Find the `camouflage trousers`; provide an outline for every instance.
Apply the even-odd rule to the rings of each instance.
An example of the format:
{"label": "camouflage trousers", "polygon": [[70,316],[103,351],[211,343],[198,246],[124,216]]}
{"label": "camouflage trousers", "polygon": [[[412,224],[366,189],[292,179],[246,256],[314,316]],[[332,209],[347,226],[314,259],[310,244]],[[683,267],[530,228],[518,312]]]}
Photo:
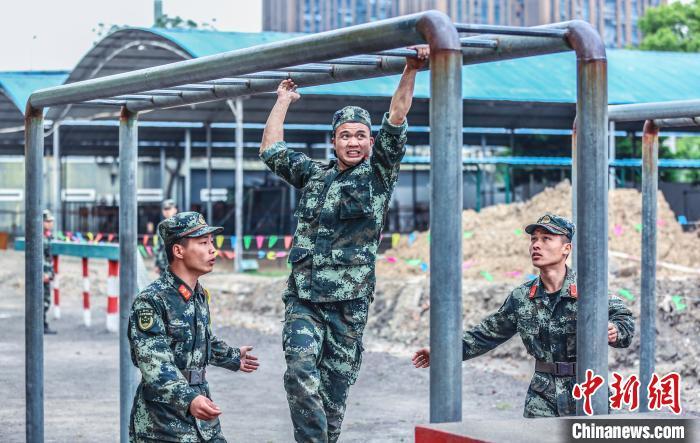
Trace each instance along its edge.
{"label": "camouflage trousers", "polygon": [[51,304],[51,287],[50,283],[46,283],[42,286],[44,286],[43,290],[43,294],[44,318],[43,316],[44,321],[44,325],[48,325],[47,318],[47,313],[50,308]]}
{"label": "camouflage trousers", "polygon": [[283,378],[294,429],[294,434],[296,442],[336,442],[339,436],[350,386],[356,381],[361,364],[363,331],[366,324],[369,305],[368,297],[338,302],[315,303],[286,295],[285,300],[285,319],[283,333],[283,346],[287,367]]}

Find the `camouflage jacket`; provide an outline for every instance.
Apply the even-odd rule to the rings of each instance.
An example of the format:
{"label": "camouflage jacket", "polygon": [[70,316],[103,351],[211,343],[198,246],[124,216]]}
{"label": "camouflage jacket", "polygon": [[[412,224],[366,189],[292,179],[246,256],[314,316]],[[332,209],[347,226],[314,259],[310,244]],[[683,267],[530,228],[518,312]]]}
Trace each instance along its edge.
{"label": "camouflage jacket", "polygon": [[54,272],[53,261],[53,257],[51,253],[51,242],[53,241],[53,237],[49,231],[44,233],[43,246],[43,273],[46,277],[48,274],[49,280],[53,280],[55,275]]}
{"label": "camouflage jacket", "polygon": [[[560,293],[550,302],[537,278],[523,284],[512,291],[498,311],[488,316],[477,326],[465,332],[463,339],[463,359],[466,360],[483,354],[509,339],[518,332],[528,353],[537,359],[546,362],[576,362],[576,350],[577,292],[575,282],[575,273],[568,268],[565,281]],[[525,404],[524,416],[529,417],[553,415],[562,416],[575,414],[575,403],[571,393],[575,382],[575,377],[563,377],[541,372],[535,372],[532,378]],[[628,347],[633,337],[635,324],[632,313],[618,297],[610,297],[608,305],[609,320],[618,328],[618,341],[610,346],[620,348]],[[546,411],[558,411],[551,415]]]}
{"label": "camouflage jacket", "polygon": [[189,404],[198,395],[210,396],[207,382],[190,385],[181,373],[180,369],[203,369],[209,364],[226,368],[235,371],[240,368],[240,349],[231,347],[212,334],[211,328],[208,295],[198,282],[193,291],[168,268],[162,275],[148,286],[136,297],[130,313],[128,332],[132,361],[140,370],[142,378],[136,393],[131,415],[130,432],[131,437],[149,438],[160,441],[196,442],[209,439],[221,433],[218,418],[208,422],[196,419],[189,413]]}
{"label": "camouflage jacket", "polygon": [[335,161],[325,164],[287,148],[285,142],[277,142],[263,152],[260,157],[272,171],[294,187],[304,189],[294,215],[299,219],[289,257],[292,268],[288,289],[300,298],[316,302],[330,302],[373,296],[375,284],[375,267],[376,255],[384,220],[398,175],[401,160],[405,152],[407,121],[399,126],[392,125],[385,114],[370,157],[358,164],[341,172]]}
{"label": "camouflage jacket", "polygon": [[154,247],[155,265],[159,270],[162,275],[167,268],[169,263],[168,262],[167,256],[164,243],[158,234],[156,234],[157,238],[158,238],[157,243]]}

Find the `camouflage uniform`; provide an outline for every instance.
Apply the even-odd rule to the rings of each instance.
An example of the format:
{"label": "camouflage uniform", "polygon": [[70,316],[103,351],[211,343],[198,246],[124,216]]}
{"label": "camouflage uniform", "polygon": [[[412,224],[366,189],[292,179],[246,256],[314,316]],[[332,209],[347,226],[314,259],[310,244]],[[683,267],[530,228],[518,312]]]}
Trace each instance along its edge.
{"label": "camouflage uniform", "polygon": [[[154,246],[155,264],[161,275],[167,268],[168,266],[168,261],[164,243],[162,238],[157,232],[158,240],[156,245]],[[171,199],[167,199],[163,201],[161,206],[162,210],[170,209],[172,208],[176,208],[175,201]]]}
{"label": "camouflage uniform", "polygon": [[158,241],[154,248],[155,264],[161,274],[167,269],[168,263],[167,256],[163,241],[159,234],[155,234],[158,236]]}
{"label": "camouflage uniform", "polygon": [[[398,175],[400,163],[405,151],[407,123],[397,126],[391,124],[385,115],[370,158],[341,172],[335,160],[325,164],[287,148],[285,142],[277,142],[263,152],[260,157],[271,170],[294,187],[304,189],[295,213],[298,223],[289,257],[292,269],[283,298],[285,305],[285,322],[283,332],[283,347],[287,364],[284,382],[297,441],[335,442],[339,435],[349,388],[356,380],[361,365],[362,336],[375,286],[375,263],[377,250],[385,216]],[[333,129],[346,121],[359,121],[370,127],[368,111],[355,107],[348,107],[336,112]]]}
{"label": "camouflage uniform", "polygon": [[[187,442],[213,441],[225,442],[218,418],[208,421],[196,419],[188,411],[192,400],[200,394],[211,398],[204,370],[208,364],[236,371],[240,366],[240,350],[230,346],[212,334],[208,292],[198,283],[192,289],[168,269],[137,296],[131,309],[128,331],[132,360],[143,375],[136,393],[131,413],[130,428],[130,441],[135,442],[158,441]],[[208,227],[199,213],[184,212],[163,221],[159,226],[159,233],[168,243],[175,237],[198,237],[216,231],[214,227]]]}
{"label": "camouflage uniform", "polygon": [[[575,273],[567,267],[565,281],[559,293],[551,295],[546,294],[538,277],[514,289],[497,312],[486,317],[480,324],[464,333],[463,340],[463,361],[483,354],[509,339],[518,332],[528,353],[541,362],[550,364],[555,362],[568,369],[567,375],[560,375],[538,370],[534,372],[526,397],[523,416],[527,418],[576,415],[576,405],[571,393],[576,380],[575,371],[576,349],[577,294]],[[618,340],[610,346],[618,348],[628,348],[633,336],[635,324],[631,312],[618,297],[609,297],[608,319],[618,328]],[[571,223],[566,220],[550,214],[540,219],[537,224],[528,226],[527,230],[530,234],[535,227],[544,227],[540,222],[550,216],[554,223],[544,223],[549,232],[566,235],[566,229],[559,230],[559,219]]]}

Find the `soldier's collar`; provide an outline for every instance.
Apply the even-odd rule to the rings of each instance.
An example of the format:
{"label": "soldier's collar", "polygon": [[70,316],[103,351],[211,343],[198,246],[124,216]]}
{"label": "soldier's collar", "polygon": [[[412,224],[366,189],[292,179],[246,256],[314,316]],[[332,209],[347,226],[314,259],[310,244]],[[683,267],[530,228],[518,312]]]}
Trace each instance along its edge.
{"label": "soldier's collar", "polygon": [[[560,297],[565,297],[572,298],[577,301],[578,297],[577,289],[575,279],[575,272],[567,266],[566,269],[567,271],[563,286],[562,287],[563,291],[560,290]],[[534,281],[530,288],[529,293],[529,299],[532,300],[539,296],[540,291],[537,290],[540,285],[540,277],[537,277]]]}
{"label": "soldier's collar", "polygon": [[182,296],[185,301],[189,301],[192,295],[202,292],[202,288],[198,280],[194,289],[191,288],[168,267],[166,271],[165,277],[173,288]]}

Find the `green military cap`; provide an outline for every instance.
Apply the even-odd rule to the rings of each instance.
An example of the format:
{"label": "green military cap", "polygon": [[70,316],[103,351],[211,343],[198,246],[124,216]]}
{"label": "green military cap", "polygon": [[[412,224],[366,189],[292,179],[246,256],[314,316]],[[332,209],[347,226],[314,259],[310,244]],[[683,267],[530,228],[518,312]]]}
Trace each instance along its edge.
{"label": "green military cap", "polygon": [[165,244],[172,244],[177,240],[184,238],[194,238],[212,234],[217,234],[223,231],[223,227],[217,227],[209,226],[202,215],[197,212],[181,212],[160,222],[158,226],[158,231]]}
{"label": "green military cap", "polygon": [[532,234],[536,228],[541,228],[553,234],[567,236],[570,240],[573,238],[575,231],[575,224],[571,221],[563,217],[551,213],[547,213],[538,219],[536,223],[528,225],[525,230],[528,234]]}
{"label": "green military cap", "polygon": [[42,215],[43,221],[54,221],[54,217],[52,213],[49,209],[45,209],[44,211],[43,209]]}
{"label": "green military cap", "polygon": [[161,206],[163,210],[168,209],[170,209],[177,206],[174,200],[170,199],[167,199],[163,201]]}
{"label": "green military cap", "polygon": [[332,121],[332,132],[334,136],[337,127],[345,123],[354,122],[364,124],[371,130],[371,121],[369,112],[361,107],[355,106],[347,106],[334,113]]}

